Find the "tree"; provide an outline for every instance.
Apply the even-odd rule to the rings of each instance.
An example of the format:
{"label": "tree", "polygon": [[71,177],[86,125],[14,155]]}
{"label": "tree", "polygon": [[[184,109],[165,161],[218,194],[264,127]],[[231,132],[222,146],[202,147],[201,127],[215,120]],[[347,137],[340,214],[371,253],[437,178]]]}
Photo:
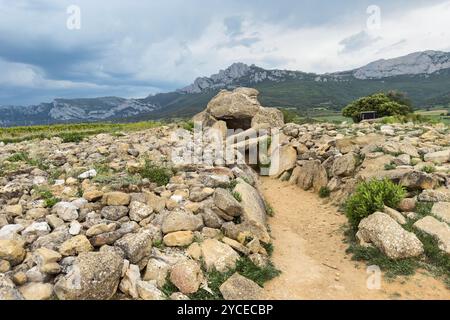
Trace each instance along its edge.
{"label": "tree", "polygon": [[412,112],[411,106],[404,104],[398,102],[391,98],[386,94],[382,93],[376,93],[376,94],[358,99],[347,106],[343,110],[343,115],[346,117],[351,117],[355,122],[359,122],[362,120],[360,118],[361,112],[370,111],[375,111],[379,117],[391,116],[400,115],[406,115]]}

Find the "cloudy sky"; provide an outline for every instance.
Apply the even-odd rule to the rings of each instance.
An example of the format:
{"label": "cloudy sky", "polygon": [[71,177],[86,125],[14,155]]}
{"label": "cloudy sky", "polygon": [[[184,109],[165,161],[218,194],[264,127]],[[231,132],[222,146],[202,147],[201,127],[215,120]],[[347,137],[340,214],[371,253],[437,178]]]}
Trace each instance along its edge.
{"label": "cloudy sky", "polygon": [[[130,0],[126,1],[112,0],[0,0],[0,105],[48,102],[56,98],[90,97],[101,96],[144,97],[152,93],[168,91],[188,85],[198,76],[210,75],[238,61],[267,68],[289,69],[320,73],[351,69],[381,58],[389,58],[424,50],[437,50],[450,51],[450,0],[349,0],[345,1],[295,0],[220,0]],[[66,11],[73,4],[80,9],[80,29],[69,29],[66,25],[76,26],[76,16]],[[380,9],[380,20],[374,8],[373,4]]]}

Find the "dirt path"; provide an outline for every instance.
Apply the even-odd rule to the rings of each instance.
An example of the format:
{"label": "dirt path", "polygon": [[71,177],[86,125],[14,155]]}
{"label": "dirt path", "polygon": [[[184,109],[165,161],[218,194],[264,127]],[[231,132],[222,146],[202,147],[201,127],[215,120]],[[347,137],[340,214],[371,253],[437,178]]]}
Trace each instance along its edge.
{"label": "dirt path", "polygon": [[369,290],[366,283],[369,276],[366,272],[366,264],[353,262],[350,256],[345,253],[347,246],[343,241],[343,226],[347,219],[331,205],[327,205],[315,194],[270,178],[262,178],[261,187],[266,199],[274,209],[275,217],[268,219],[274,241],[275,250],[273,256],[274,263],[282,272],[281,276],[267,283],[265,287],[266,298],[271,299],[420,299],[450,299],[450,292],[441,281],[434,279],[423,271],[412,277],[399,277],[392,281],[387,281],[382,276],[381,290]]}

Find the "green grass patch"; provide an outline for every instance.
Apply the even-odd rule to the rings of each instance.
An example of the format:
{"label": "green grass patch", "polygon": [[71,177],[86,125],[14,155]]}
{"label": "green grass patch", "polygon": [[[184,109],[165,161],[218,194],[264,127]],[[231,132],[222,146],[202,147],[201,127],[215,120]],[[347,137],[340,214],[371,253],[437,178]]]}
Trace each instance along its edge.
{"label": "green grass patch", "polygon": [[235,199],[239,202],[242,202],[242,197],[240,193],[235,191],[232,191],[232,194]]}
{"label": "green grass patch", "polygon": [[331,193],[330,189],[327,187],[321,187],[319,191],[319,197],[322,198],[326,198],[330,197]]}
{"label": "green grass patch", "polygon": [[406,195],[404,188],[386,179],[382,180],[372,180],[368,182],[363,182],[358,185],[354,194],[349,198],[345,204],[345,212],[348,219],[353,228],[357,228],[361,220],[373,213],[377,211],[382,211],[385,205],[392,208],[396,208],[400,202]]}
{"label": "green grass patch", "polygon": [[431,174],[435,172],[436,172],[436,170],[435,166],[431,165],[426,165],[421,168],[422,173],[423,172],[426,173]]}
{"label": "green grass patch", "polygon": [[54,196],[52,192],[49,189],[40,187],[36,187],[35,190],[41,199],[43,199],[47,208],[51,208],[59,202],[62,200]]}
{"label": "green grass patch", "polygon": [[174,175],[173,169],[163,165],[158,165],[147,159],[144,166],[138,172],[142,178],[146,178],[155,183],[159,186],[165,186],[170,182],[170,178]]}

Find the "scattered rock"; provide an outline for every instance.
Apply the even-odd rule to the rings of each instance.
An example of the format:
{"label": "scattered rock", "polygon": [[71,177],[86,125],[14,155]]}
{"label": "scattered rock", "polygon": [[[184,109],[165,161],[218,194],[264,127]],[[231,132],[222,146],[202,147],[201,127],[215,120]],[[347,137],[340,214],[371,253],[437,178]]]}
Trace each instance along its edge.
{"label": "scattered rock", "polygon": [[120,279],[124,262],[122,258],[116,254],[108,252],[89,252],[87,253],[82,253],[76,258],[72,267],[69,273],[57,281],[54,288],[55,292],[59,300],[108,300],[112,298],[116,292]]}
{"label": "scattered rock", "polygon": [[240,258],[238,253],[235,252],[230,246],[219,241],[215,239],[207,239],[201,243],[202,256],[204,260],[207,270],[211,271],[214,269],[220,272],[224,272],[235,267],[236,262]]}
{"label": "scattered rock", "polygon": [[194,215],[183,211],[175,211],[167,215],[163,222],[162,227],[162,233],[166,234],[179,231],[193,231],[200,230],[203,226],[203,221],[202,217],[198,215]]}
{"label": "scattered rock", "polygon": [[450,227],[445,222],[441,222],[430,216],[428,216],[416,222],[414,225],[415,228],[431,236],[437,240],[439,248],[448,254],[450,254]]}
{"label": "scattered rock", "polygon": [[236,273],[232,276],[220,286],[220,290],[225,300],[260,300],[262,295],[262,288],[254,282]]}
{"label": "scattered rock", "polygon": [[188,260],[176,264],[172,269],[170,275],[170,279],[173,284],[184,294],[191,294],[197,292],[200,286],[203,276],[199,264],[192,260]]}
{"label": "scattered rock", "polygon": [[66,240],[60,247],[59,252],[64,256],[75,256],[81,253],[93,251],[94,249],[87,237],[83,235],[79,235]]}
{"label": "scattered rock", "polygon": [[8,261],[12,266],[18,265],[19,264],[24,260],[26,253],[23,242],[15,240],[0,240],[0,259]]}
{"label": "scattered rock", "polygon": [[191,231],[180,231],[176,232],[170,233],[165,236],[164,235],[163,241],[166,246],[173,247],[184,247],[190,245],[194,240],[194,233]]}
{"label": "scattered rock", "polygon": [[359,226],[357,237],[362,243],[371,243],[379,249],[391,259],[400,259],[419,256],[423,253],[423,245],[415,235],[414,233],[408,232],[401,227],[397,222],[388,215],[380,212],[377,212],[362,220]]}
{"label": "scattered rock", "polygon": [[26,300],[49,300],[52,298],[53,294],[53,287],[51,284],[37,283],[29,283],[25,285],[20,287],[19,290],[22,295],[25,299]]}

